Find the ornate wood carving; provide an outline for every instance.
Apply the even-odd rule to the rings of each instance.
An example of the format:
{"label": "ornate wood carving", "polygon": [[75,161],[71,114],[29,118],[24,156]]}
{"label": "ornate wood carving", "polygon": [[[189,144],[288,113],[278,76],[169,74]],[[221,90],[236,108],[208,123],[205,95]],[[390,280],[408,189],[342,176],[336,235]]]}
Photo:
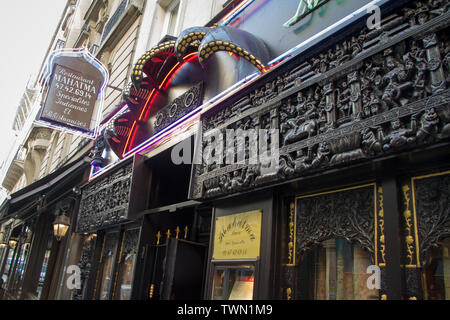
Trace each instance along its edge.
{"label": "ornate wood carving", "polygon": [[119,239],[119,232],[117,231],[113,231],[115,232],[110,232],[106,234],[105,235],[104,241],[101,253],[100,260],[100,264],[104,261],[107,256],[115,254]]}
{"label": "ornate wood carving", "polygon": [[295,267],[283,266],[282,273],[282,290],[280,293],[280,299],[283,300],[290,300],[295,299],[296,292],[295,291],[295,281],[296,275],[295,277],[296,271],[295,273],[296,268]]}
{"label": "ornate wood carving", "polygon": [[132,166],[128,165],[120,169],[116,172],[105,178],[95,182],[89,185],[82,190],[82,197],[78,216],[77,229],[77,233],[87,232],[107,227],[121,222],[127,219],[131,189],[132,171]]}
{"label": "ornate wood carving", "polygon": [[410,208],[411,199],[410,196],[410,187],[407,183],[402,186],[403,199],[404,201],[404,206],[403,215],[405,227],[405,235],[404,239],[405,243],[405,252],[406,250],[405,265],[407,267],[420,267],[420,263],[416,254],[417,250],[416,238],[415,236],[416,220],[413,216],[413,212]]}
{"label": "ornate wood carving", "polygon": [[291,203],[289,209],[289,236],[288,247],[288,265],[293,266],[295,265],[295,213],[295,207],[294,203]]}
{"label": "ornate wood carving", "polygon": [[137,254],[137,248],[139,240],[140,229],[130,229],[132,230],[127,230],[124,235],[123,241],[119,257],[119,263],[123,261],[125,257],[129,254]]}
{"label": "ornate wood carving", "polygon": [[374,185],[369,185],[364,187],[352,188],[345,190],[321,194],[315,196],[300,198],[297,203],[296,242],[296,252],[297,258],[301,255],[313,245],[332,238],[343,238],[351,242],[356,241],[364,248],[373,254],[375,253],[374,242],[375,201],[374,194]]}
{"label": "ornate wood carving", "polygon": [[403,231],[403,249],[402,260],[404,277],[405,281],[404,296],[407,299],[423,299],[422,278],[423,268],[427,268],[429,250],[440,245],[440,241],[450,235],[450,210],[448,205],[450,202],[450,172],[442,172],[433,174],[412,178],[402,182],[402,196],[403,202],[402,209],[403,217],[402,221]]}
{"label": "ornate wood carving", "polygon": [[201,82],[196,85],[180,96],[175,99],[168,105],[161,110],[156,114],[156,119],[154,125],[155,133],[161,130],[190,112],[200,105],[203,99],[203,83]]}
{"label": "ornate wood carving", "polygon": [[215,109],[202,116],[203,154],[211,145],[211,136],[216,129],[224,134],[227,129],[279,129],[280,157],[276,172],[264,173],[261,165],[206,163],[194,165],[190,198],[198,199],[213,198],[280,182],[322,171],[421,147],[446,140],[450,137],[450,92],[448,88],[450,51],[448,29],[450,22],[449,6],[441,1],[415,2],[383,20],[381,30],[365,30],[346,41],[335,44],[333,48],[324,47],[323,52],[312,57],[305,57],[290,71],[274,76],[254,91],[219,110]]}
{"label": "ornate wood carving", "polygon": [[[295,215],[295,228],[291,224],[294,218],[289,215],[287,241],[295,241],[295,247],[287,245],[288,251],[286,255],[288,264],[282,266],[281,287],[281,299],[298,299],[297,284],[297,272],[298,266],[295,261],[300,261],[303,254],[317,244],[329,239],[338,238],[343,238],[351,242],[357,242],[375,257],[375,235],[376,221],[375,216],[382,206],[382,193],[377,189],[375,184],[360,186],[297,198]],[[385,292],[386,287],[384,273],[386,269],[382,267],[381,293]],[[378,255],[382,256],[383,248],[378,248]],[[379,240],[383,237],[384,233],[378,233]],[[291,257],[291,249],[294,249],[294,257]],[[290,232],[294,232],[295,237],[291,237]],[[296,206],[291,205],[289,212]]]}
{"label": "ornate wood carving", "polygon": [[85,289],[91,272],[92,260],[94,252],[94,248],[95,244],[96,236],[90,235],[83,243],[82,252],[78,266],[81,272],[80,278],[81,282],[81,286],[80,289],[74,289],[72,293],[72,300],[83,300],[84,296]]}
{"label": "ornate wood carving", "polygon": [[379,186],[377,192],[377,216],[378,214],[377,221],[377,239],[374,240],[379,242],[377,242],[377,247],[378,249],[376,253],[378,266],[385,267],[386,265],[385,253],[386,249],[385,237],[384,228],[385,224],[384,217],[384,203],[383,190],[381,186]]}
{"label": "ornate wood carving", "polygon": [[422,265],[426,265],[428,251],[432,246],[437,247],[442,239],[450,236],[450,182],[450,171],[445,174],[433,175],[426,177],[413,179],[414,200],[415,210],[417,217],[417,225],[418,231],[420,259]]}

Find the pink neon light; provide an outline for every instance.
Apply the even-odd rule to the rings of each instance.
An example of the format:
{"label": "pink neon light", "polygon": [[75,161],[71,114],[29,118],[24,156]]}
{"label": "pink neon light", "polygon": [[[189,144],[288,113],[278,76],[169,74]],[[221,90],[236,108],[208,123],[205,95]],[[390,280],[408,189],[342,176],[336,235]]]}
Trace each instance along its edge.
{"label": "pink neon light", "polygon": [[[185,56],[184,60],[181,64],[177,62],[167,74],[161,83],[158,88],[159,90],[167,84],[168,85],[176,74],[178,70],[179,70],[187,63],[197,58],[197,52],[193,52]],[[158,92],[157,91],[155,95],[155,87],[150,94],[144,106],[138,119],[140,122],[142,119],[146,119],[151,108],[152,103],[157,96]],[[136,119],[133,124],[128,137],[124,148],[121,156],[126,156],[128,147],[133,145],[136,136],[137,130],[138,125]],[[144,116],[143,118],[144,111],[146,111]]]}

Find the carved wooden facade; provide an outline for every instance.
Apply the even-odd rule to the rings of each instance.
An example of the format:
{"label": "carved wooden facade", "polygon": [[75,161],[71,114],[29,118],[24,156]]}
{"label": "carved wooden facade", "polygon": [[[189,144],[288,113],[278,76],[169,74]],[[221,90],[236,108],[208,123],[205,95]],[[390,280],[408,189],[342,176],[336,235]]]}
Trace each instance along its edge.
{"label": "carved wooden facade", "polygon": [[132,169],[131,165],[122,168],[108,177],[89,186],[83,190],[83,193],[78,217],[77,232],[86,232],[103,228],[120,223],[127,220],[127,216],[131,189]]}
{"label": "carved wooden facade", "polygon": [[336,44],[309,58],[297,58],[296,64],[291,71],[276,75],[249,94],[219,110],[215,109],[202,117],[203,155],[211,144],[211,137],[218,130],[225,136],[225,129],[279,129],[280,157],[277,171],[265,174],[260,165],[238,164],[225,164],[225,150],[222,163],[211,163],[194,166],[190,196],[195,199],[204,199],[227,195],[288,180],[333,168],[338,168],[357,162],[368,161],[447,140],[450,135],[450,93],[448,89],[449,73],[449,44],[448,29],[450,14],[446,3],[439,1],[427,1],[414,3],[387,17],[381,23],[382,29],[370,31],[366,29],[344,41]]}
{"label": "carved wooden facade", "polygon": [[82,188],[82,194],[76,229],[78,233],[93,232],[123,223],[134,219],[139,212],[144,209],[146,201],[148,181],[148,173],[141,157],[136,155],[132,161],[128,161],[116,169],[110,174],[93,181]]}
{"label": "carved wooden facade", "polygon": [[422,292],[422,278],[421,271],[430,264],[429,257],[431,249],[440,245],[442,240],[450,236],[450,193],[449,189],[450,183],[450,171],[437,172],[421,176],[410,177],[402,182],[402,225],[402,234],[403,250],[402,263],[404,266],[404,273],[406,286],[404,294],[408,297],[414,297],[419,299],[423,299]]}
{"label": "carved wooden facade", "polygon": [[[450,135],[450,45],[449,41],[450,5],[445,1],[414,1],[385,17],[379,30],[364,29],[337,43],[328,42],[302,56],[295,57],[289,71],[271,72],[248,92],[236,95],[220,108],[213,109],[202,116],[202,143],[197,152],[197,159],[202,159],[202,164],[193,164],[190,198],[202,200],[212,200],[270,187],[357,164],[367,164],[379,159],[396,158],[402,153],[440,146],[448,146]],[[286,242],[281,264],[278,298],[291,300],[299,297],[296,287],[299,281],[298,264],[303,254],[317,244],[328,239],[341,238],[357,243],[372,255],[373,263],[381,268],[381,280],[380,299],[387,299],[387,288],[392,285],[387,274],[387,245],[385,234],[387,225],[384,208],[384,186],[378,180],[370,184],[325,193],[298,197],[288,205],[281,215],[287,215],[284,233]],[[450,236],[449,188],[450,184],[448,168],[431,174],[400,179],[398,188],[401,213],[401,247],[402,297],[408,299],[422,299],[422,273],[426,266],[430,248],[439,246],[443,239]],[[225,144],[220,160],[213,163],[206,163],[208,152],[216,146],[218,133],[225,137],[228,129],[241,130],[275,129],[278,133],[280,158],[275,171],[266,170],[259,164],[241,163],[226,163],[228,153],[236,154],[239,147],[239,139]],[[246,156],[251,155],[251,142],[245,141]]]}

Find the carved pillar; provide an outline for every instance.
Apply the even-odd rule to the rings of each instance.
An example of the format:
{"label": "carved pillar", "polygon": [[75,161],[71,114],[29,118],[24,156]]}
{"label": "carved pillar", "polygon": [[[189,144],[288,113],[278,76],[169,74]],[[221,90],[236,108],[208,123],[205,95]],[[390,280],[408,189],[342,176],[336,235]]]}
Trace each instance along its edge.
{"label": "carved pillar", "polygon": [[415,231],[417,228],[417,222],[414,213],[412,199],[411,187],[410,182],[402,184],[402,196],[403,204],[402,208],[403,222],[404,250],[403,257],[405,284],[406,282],[405,293],[405,298],[410,299],[422,299],[420,258],[417,253],[417,239],[415,235]]}
{"label": "carved pillar", "polygon": [[400,255],[399,222],[398,205],[396,179],[394,174],[388,171],[387,166],[384,170],[385,175],[382,182],[383,188],[383,207],[385,241],[386,247],[385,253],[386,261],[386,267],[382,268],[386,271],[382,275],[388,285],[387,284],[385,294],[382,295],[382,299],[387,296],[387,299],[392,300],[400,300],[402,291],[401,271],[400,266],[401,260]]}
{"label": "carved pillar", "polygon": [[295,203],[292,201],[289,205],[288,226],[286,242],[287,242],[286,263],[283,267],[282,277],[284,281],[282,285],[282,294],[281,299],[286,300],[290,300],[295,299],[296,295],[296,285],[295,281],[296,277],[295,272],[296,267],[295,248],[295,243],[296,239],[295,234],[295,221],[296,223],[295,214],[296,216],[295,207]]}
{"label": "carved pillar", "polygon": [[424,48],[426,49],[426,53],[428,62],[428,67],[430,71],[431,77],[431,81],[432,93],[438,93],[446,89],[446,84],[444,71],[442,67],[442,61],[438,43],[437,35],[434,33],[426,36],[423,40]]}
{"label": "carved pillar", "polygon": [[360,98],[361,96],[361,84],[359,83],[358,74],[358,70],[347,75],[348,83],[350,85],[351,91],[351,95],[350,100],[352,108],[353,118],[357,119],[361,118],[362,107],[362,103]]}
{"label": "carved pillar", "polygon": [[329,84],[324,85],[324,93],[326,97],[326,103],[325,110],[327,113],[327,126],[330,128],[334,128],[336,123],[336,101],[334,91],[334,87],[333,83],[327,83]]}
{"label": "carved pillar", "polygon": [[385,228],[384,203],[383,190],[382,186],[378,186],[377,191],[376,203],[377,207],[376,218],[376,238],[375,236],[376,245],[375,260],[376,258],[375,264],[380,267],[381,275],[381,282],[379,294],[381,300],[385,300],[387,297],[386,290],[387,292],[386,273],[386,251]]}

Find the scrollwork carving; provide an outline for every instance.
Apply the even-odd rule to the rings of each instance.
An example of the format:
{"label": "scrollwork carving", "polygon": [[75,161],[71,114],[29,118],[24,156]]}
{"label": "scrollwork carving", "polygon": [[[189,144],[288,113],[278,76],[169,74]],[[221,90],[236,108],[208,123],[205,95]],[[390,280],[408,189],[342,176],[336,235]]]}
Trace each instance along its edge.
{"label": "scrollwork carving", "polygon": [[413,190],[415,198],[415,211],[417,215],[417,224],[419,240],[419,248],[421,256],[421,261],[426,261],[426,256],[430,248],[438,246],[443,238],[450,236],[450,208],[448,204],[450,203],[450,171],[446,173],[427,177],[413,179]]}
{"label": "scrollwork carving", "polygon": [[361,246],[374,254],[374,243],[373,239],[374,231],[374,206],[368,206],[367,203],[375,203],[374,194],[374,185],[369,186],[308,197],[298,199],[297,206],[296,243],[296,255],[300,255],[314,245],[331,238],[343,238],[349,241],[355,241],[359,242]]}
{"label": "scrollwork carving", "polygon": [[82,190],[82,197],[78,216],[77,227],[77,232],[88,232],[118,223],[125,220],[127,216],[131,189],[132,169],[131,165],[120,169],[116,172],[107,177],[93,183]]}

